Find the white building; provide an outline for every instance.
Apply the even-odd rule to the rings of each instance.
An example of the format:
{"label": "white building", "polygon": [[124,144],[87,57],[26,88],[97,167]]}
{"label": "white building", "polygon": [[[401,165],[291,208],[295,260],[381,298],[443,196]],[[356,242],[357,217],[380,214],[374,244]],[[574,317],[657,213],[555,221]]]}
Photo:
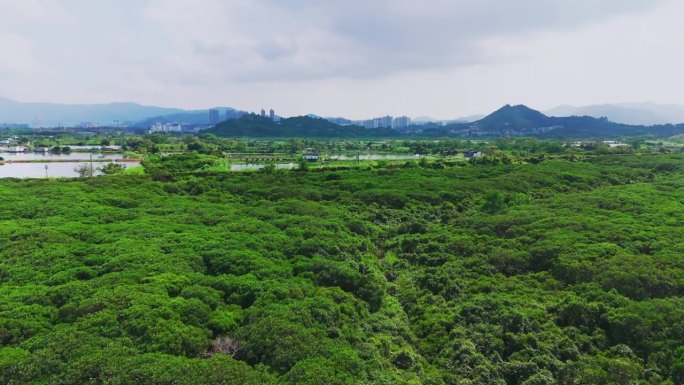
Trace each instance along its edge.
{"label": "white building", "polygon": [[178,132],[182,132],[182,127],[180,124],[176,123],[158,123],[160,122],[156,123],[152,126],[151,127],[149,131],[151,133],[161,133]]}
{"label": "white building", "polygon": [[616,141],[603,141],[603,144],[607,145],[611,148],[620,147],[626,147],[630,145]]}

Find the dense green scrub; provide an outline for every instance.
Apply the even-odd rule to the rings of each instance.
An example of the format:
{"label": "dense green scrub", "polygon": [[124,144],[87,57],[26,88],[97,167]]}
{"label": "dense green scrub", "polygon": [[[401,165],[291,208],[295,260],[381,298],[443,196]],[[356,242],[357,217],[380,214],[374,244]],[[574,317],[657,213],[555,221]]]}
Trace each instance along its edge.
{"label": "dense green scrub", "polygon": [[123,176],[70,180],[2,180],[0,188],[0,384],[586,384],[684,384],[684,156],[663,156],[597,157],[581,162],[554,160],[537,164],[308,172],[284,172],[172,177]]}

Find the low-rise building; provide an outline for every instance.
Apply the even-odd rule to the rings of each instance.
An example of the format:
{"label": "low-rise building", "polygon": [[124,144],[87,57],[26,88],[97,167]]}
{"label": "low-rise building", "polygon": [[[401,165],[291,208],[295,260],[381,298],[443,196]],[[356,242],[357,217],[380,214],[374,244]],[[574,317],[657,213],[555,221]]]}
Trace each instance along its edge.
{"label": "low-rise building", "polygon": [[479,158],[485,155],[481,152],[476,150],[469,150],[464,152],[464,157],[470,159],[475,158]]}
{"label": "low-rise building", "polygon": [[318,161],[319,159],[319,155],[314,153],[307,153],[302,156],[302,159],[310,161]]}

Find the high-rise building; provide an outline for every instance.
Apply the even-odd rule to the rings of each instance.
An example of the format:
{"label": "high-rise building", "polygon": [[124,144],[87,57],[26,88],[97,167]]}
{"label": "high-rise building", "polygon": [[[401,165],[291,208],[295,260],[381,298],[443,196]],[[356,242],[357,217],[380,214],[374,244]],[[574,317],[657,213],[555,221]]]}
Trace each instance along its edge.
{"label": "high-rise building", "polygon": [[266,111],[263,109],[261,109],[260,115],[263,117],[267,116],[266,115]]}
{"label": "high-rise building", "polygon": [[211,109],[209,112],[209,120],[211,125],[215,125],[219,123],[219,111],[216,109]]}
{"label": "high-rise building", "polygon": [[385,116],[366,120],[358,121],[349,121],[349,124],[355,124],[360,125],[368,129],[379,128],[391,128],[395,127],[395,122],[408,126],[410,123],[410,119],[407,117],[402,117],[395,119],[391,116]]}
{"label": "high-rise building", "polygon": [[269,116],[271,120],[275,120],[275,113],[274,109],[270,109],[269,114]]}
{"label": "high-rise building", "polygon": [[392,128],[397,129],[406,128],[411,124],[411,120],[409,117],[405,116],[401,116],[401,117],[394,118],[392,125]]}
{"label": "high-rise building", "polygon": [[378,117],[379,121],[378,127],[385,128],[391,128],[392,126],[393,118],[390,116],[387,116],[383,117],[379,118]]}

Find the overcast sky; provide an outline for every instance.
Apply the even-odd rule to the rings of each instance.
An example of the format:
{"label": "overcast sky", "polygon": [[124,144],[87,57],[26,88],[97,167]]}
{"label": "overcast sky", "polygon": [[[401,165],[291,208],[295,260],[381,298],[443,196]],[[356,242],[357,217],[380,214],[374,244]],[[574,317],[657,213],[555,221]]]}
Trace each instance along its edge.
{"label": "overcast sky", "polygon": [[684,1],[673,0],[0,0],[0,95],[17,100],[69,103],[101,103],[127,101],[170,107],[199,108],[230,106],[251,111],[273,108],[283,116],[311,113],[358,118],[385,115],[429,116],[442,119],[489,112],[505,104],[524,104],[543,110],[562,104],[584,105],[601,103],[649,101],[684,104]]}

